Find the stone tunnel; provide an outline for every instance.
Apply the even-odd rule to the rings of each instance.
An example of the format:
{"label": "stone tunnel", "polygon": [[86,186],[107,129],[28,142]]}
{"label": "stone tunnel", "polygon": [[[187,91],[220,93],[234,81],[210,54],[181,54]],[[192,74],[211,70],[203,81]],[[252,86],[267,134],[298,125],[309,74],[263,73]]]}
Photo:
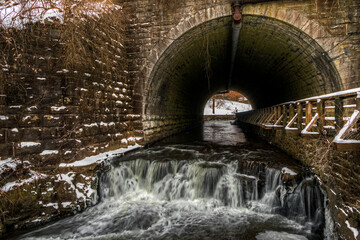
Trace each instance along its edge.
{"label": "stone tunnel", "polygon": [[[206,101],[214,94],[226,90],[228,82],[232,45],[232,12],[229,0],[178,0],[170,3],[160,0],[118,0],[112,2],[122,8],[110,9],[108,16],[97,19],[91,25],[99,34],[88,35],[83,54],[92,64],[69,64],[69,57],[77,59],[70,51],[63,51],[63,45],[68,46],[62,37],[64,31],[59,23],[48,22],[41,25],[29,26],[36,35],[36,40],[24,40],[27,47],[22,49],[25,66],[15,67],[19,62],[12,58],[2,65],[0,92],[1,125],[0,156],[4,159],[17,157],[38,164],[45,163],[55,166],[65,162],[72,162],[88,156],[138,143],[146,144],[198,125],[202,120],[202,114]],[[256,110],[281,103],[325,94],[360,87],[359,71],[360,67],[359,52],[360,30],[359,1],[339,1],[312,0],[292,1],[252,1],[243,1],[242,10],[243,18],[236,54],[231,89],[244,94]],[[341,192],[341,186],[359,181],[359,170],[355,161],[360,155],[356,152],[339,153],[334,151],[332,155],[336,162],[344,161],[342,168],[356,168],[346,179],[329,178],[327,185]],[[346,219],[334,206],[343,202],[359,209],[358,187],[343,189],[349,197],[339,198],[333,195],[332,214],[340,222]],[[279,147],[308,165],[320,171],[315,155],[298,156],[286,139],[267,135],[267,139],[278,143]],[[320,141],[297,139],[291,143],[306,146],[310,152],[314,152]],[[96,46],[86,46],[90,41],[102,47],[106,41],[108,52],[115,51],[116,57],[96,53]],[[95,25],[106,30],[115,18],[120,21],[103,34]],[[98,68],[98,63],[111,58],[110,66]],[[350,217],[359,225],[360,215],[356,212]],[[23,149],[20,143],[38,142]],[[2,39],[1,44],[5,50],[9,39]],[[341,234],[351,236],[344,227]],[[21,35],[22,29],[11,33]]]}
{"label": "stone tunnel", "polygon": [[[341,90],[343,85],[335,66],[327,52],[314,40],[302,31],[282,21],[267,17],[248,14],[244,15],[236,59],[234,77],[231,88],[246,95],[255,108],[261,108],[289,101]],[[151,139],[161,132],[163,127],[165,134],[169,133],[169,129],[176,130],[177,123],[181,127],[191,126],[201,119],[205,102],[213,95],[226,89],[230,66],[232,23],[231,17],[227,16],[213,19],[199,25],[184,33],[169,46],[157,61],[145,86],[147,90],[144,103],[143,116],[155,119],[154,123],[144,124],[145,135]],[[207,71],[205,64],[209,64]],[[158,123],[157,119],[164,119]]]}
{"label": "stone tunnel", "polygon": [[[339,39],[334,38],[339,29],[323,25],[324,19],[311,20],[311,10],[289,3],[274,3],[253,4],[245,5],[243,11],[243,27],[240,34],[233,78],[232,89],[240,92],[246,95],[256,109],[296,99],[300,99],[351,88],[358,86],[357,80],[358,76],[355,46],[347,48],[348,52],[345,58],[339,47]],[[229,4],[219,1],[206,11],[198,10],[193,15],[183,18],[176,25],[168,26],[169,30],[160,30],[159,34],[163,34],[161,42],[149,49],[149,54],[144,60],[146,66],[137,73],[145,77],[141,84],[141,89],[145,89],[142,96],[141,111],[143,118],[143,127],[145,139],[150,140],[159,138],[195,124],[201,119],[202,110],[207,99],[215,93],[225,90],[229,73],[231,42],[231,11]],[[173,15],[170,19],[176,18],[179,11],[175,9]],[[352,28],[350,24],[342,30],[348,31]],[[146,26],[142,27],[140,22],[140,29],[155,28]],[[313,7],[325,8],[321,3]]]}

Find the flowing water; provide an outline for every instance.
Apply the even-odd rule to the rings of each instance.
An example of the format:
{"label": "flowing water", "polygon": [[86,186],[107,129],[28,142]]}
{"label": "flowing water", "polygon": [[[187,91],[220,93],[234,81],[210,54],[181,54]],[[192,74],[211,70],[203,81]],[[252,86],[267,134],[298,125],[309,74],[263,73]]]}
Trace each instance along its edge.
{"label": "flowing water", "polygon": [[246,139],[240,128],[224,122],[206,122],[202,130],[183,134],[151,147],[134,152],[112,161],[111,169],[101,176],[99,191],[100,200],[98,204],[77,215],[62,220],[22,236],[27,239],[260,239],[324,239],[325,216],[324,211],[324,197],[315,177],[305,171],[303,167],[271,146],[255,140]]}

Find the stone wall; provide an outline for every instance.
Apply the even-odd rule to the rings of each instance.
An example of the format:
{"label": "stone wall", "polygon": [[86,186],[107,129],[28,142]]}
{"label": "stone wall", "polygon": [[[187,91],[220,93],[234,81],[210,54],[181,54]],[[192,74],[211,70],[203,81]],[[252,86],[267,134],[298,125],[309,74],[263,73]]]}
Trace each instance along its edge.
{"label": "stone wall", "polygon": [[[53,164],[77,160],[87,156],[135,143],[135,129],[139,127],[136,122],[141,116],[133,114],[132,99],[132,86],[127,76],[126,50],[123,45],[124,40],[123,25],[121,21],[117,23],[110,23],[114,18],[119,19],[123,17],[122,13],[113,12],[112,18],[90,19],[86,22],[78,22],[77,26],[54,24],[30,24],[25,30],[8,29],[2,36],[1,44],[6,54],[2,63],[2,77],[3,91],[0,126],[0,150],[2,158],[12,157],[45,163],[42,158],[54,159]],[[8,39],[14,39],[9,44]]]}
{"label": "stone wall", "polygon": [[233,115],[204,115],[204,121],[211,121],[216,120],[214,121],[221,120],[228,120],[233,121],[235,120],[235,116]]}
{"label": "stone wall", "polygon": [[59,163],[70,163],[90,156],[142,142],[140,115],[134,114],[132,102],[133,88],[127,73],[128,62],[126,54],[124,24],[121,19],[126,18],[124,11],[113,9],[103,14],[81,16],[65,19],[64,23],[51,19],[42,23],[30,23],[20,29],[1,29],[0,40],[0,47],[2,51],[0,78],[0,214],[0,232],[34,226],[81,210],[88,206],[97,202],[97,173],[102,169],[95,165],[80,167],[59,167]]}

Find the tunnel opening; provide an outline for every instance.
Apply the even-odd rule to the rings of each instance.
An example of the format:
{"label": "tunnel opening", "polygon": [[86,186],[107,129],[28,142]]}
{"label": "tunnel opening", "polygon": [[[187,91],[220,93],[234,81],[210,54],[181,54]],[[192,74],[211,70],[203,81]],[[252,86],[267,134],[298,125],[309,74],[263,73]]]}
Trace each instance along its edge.
{"label": "tunnel opening", "polygon": [[[147,91],[143,101],[143,122],[144,136],[147,141],[152,141],[192,127],[202,120],[204,105],[211,96],[227,89],[231,57],[232,25],[231,16],[225,16],[205,22],[187,31],[171,43],[158,60],[144,86]],[[316,41],[302,31],[295,27],[279,20],[267,17],[254,15],[243,15],[242,26],[240,33],[232,77],[232,89],[240,92],[247,96],[254,109],[266,107],[285,102],[341,90],[342,86],[339,75],[329,56]]]}
{"label": "tunnel opening", "polygon": [[216,94],[210,97],[206,103],[204,107],[203,113],[204,117],[207,116],[217,115],[222,116],[226,115],[229,116],[234,116],[235,113],[240,112],[244,112],[252,110],[251,104],[247,97],[240,93],[235,91],[230,90],[229,93],[224,93]]}

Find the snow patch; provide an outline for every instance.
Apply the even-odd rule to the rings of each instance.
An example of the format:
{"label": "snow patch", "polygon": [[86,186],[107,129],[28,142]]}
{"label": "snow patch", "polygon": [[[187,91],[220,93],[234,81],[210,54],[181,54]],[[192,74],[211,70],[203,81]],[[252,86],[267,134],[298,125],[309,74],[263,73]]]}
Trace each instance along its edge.
{"label": "snow patch", "polygon": [[10,169],[15,170],[18,164],[22,163],[17,159],[7,158],[9,159],[1,160],[0,161],[0,174],[6,170],[7,169],[12,168]]}
{"label": "snow patch", "polygon": [[134,118],[138,118],[141,116],[138,114],[127,114],[128,117]]}
{"label": "snow patch", "polygon": [[8,107],[11,109],[19,109],[23,106],[21,105],[13,105]]}
{"label": "snow patch", "polygon": [[67,151],[63,154],[66,155],[71,154],[73,152],[71,151]]}
{"label": "snow patch", "polygon": [[205,108],[204,109],[204,115],[233,115],[236,111],[239,112],[247,111],[252,110],[252,108],[250,104],[238,103],[240,102],[226,100],[216,99],[215,100],[215,114],[213,114],[212,109],[213,103],[211,98],[206,104]]}
{"label": "snow patch", "polygon": [[31,110],[37,109],[37,106],[32,106],[30,107],[29,107],[25,110],[29,111],[33,111]]}
{"label": "snow patch", "polygon": [[13,182],[9,182],[4,185],[0,190],[6,192],[11,190],[15,188],[23,185],[26,184],[34,182],[36,180],[37,180],[48,177],[47,176],[47,175],[36,172],[32,170],[30,170],[30,173],[31,177],[27,179],[19,179]]}
{"label": "snow patch", "polygon": [[57,106],[53,106],[52,105],[51,110],[56,111],[64,110],[67,108],[65,106],[55,107]]}
{"label": "snow patch", "polygon": [[[0,21],[5,28],[14,27],[20,29],[26,24],[32,22],[37,22],[39,21],[43,23],[47,19],[49,20],[54,18],[60,20],[58,21],[63,22],[63,18],[61,10],[57,8],[51,8],[51,4],[44,1],[40,1],[36,2],[30,1],[23,3],[23,1],[15,0],[10,0],[3,4],[0,8]],[[51,1],[56,6],[61,6],[61,1]]]}
{"label": "snow patch", "polygon": [[283,173],[290,174],[291,176],[295,176],[298,174],[296,173],[290,169],[286,167],[283,167],[282,170]]}
{"label": "snow patch", "polygon": [[140,145],[136,144],[132,146],[128,146],[127,148],[122,148],[115,150],[102,153],[101,153],[97,155],[91,156],[75,162],[71,163],[62,163],[58,166],[61,167],[78,167],[87,166],[96,163],[98,164],[108,159],[132,150],[143,147]]}
{"label": "snow patch", "polygon": [[63,208],[65,208],[71,205],[73,203],[69,202],[62,202],[61,204]]}
{"label": "snow patch", "polygon": [[357,240],[357,237],[359,233],[357,229],[353,227],[352,228],[350,224],[347,219],[345,222],[348,228],[353,232],[355,240],[356,238]]}
{"label": "snow patch", "polygon": [[42,156],[47,155],[51,155],[56,154],[54,155],[58,154],[58,150],[45,150],[41,153],[39,154]]}
{"label": "snow patch", "polygon": [[49,204],[44,204],[43,207],[52,207],[56,209],[58,209],[58,203],[47,203]]}
{"label": "snow patch", "polygon": [[0,120],[4,120],[3,121],[10,119],[9,118],[8,116],[0,115]]}
{"label": "snow patch", "polygon": [[84,127],[98,127],[98,124],[97,123],[94,123],[90,124],[84,124]]}
{"label": "snow patch", "polygon": [[34,142],[21,142],[20,145],[21,148],[31,147],[40,146],[41,144],[42,143]]}

